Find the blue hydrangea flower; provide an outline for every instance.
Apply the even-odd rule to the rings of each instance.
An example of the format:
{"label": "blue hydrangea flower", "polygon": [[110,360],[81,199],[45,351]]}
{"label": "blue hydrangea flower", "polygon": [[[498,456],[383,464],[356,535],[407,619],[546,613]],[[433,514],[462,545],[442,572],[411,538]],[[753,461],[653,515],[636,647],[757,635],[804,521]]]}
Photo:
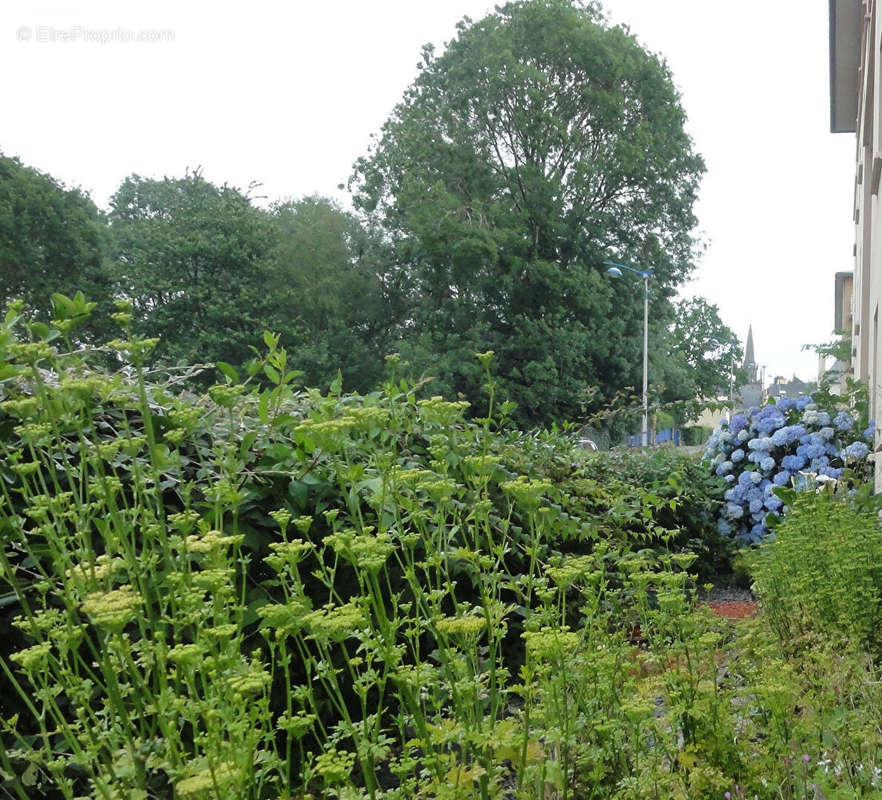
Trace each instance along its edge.
{"label": "blue hydrangea flower", "polygon": [[761,497],[751,501],[749,505],[750,512],[753,513],[759,512],[764,506],[764,501]]}
{"label": "blue hydrangea flower", "polygon": [[724,536],[729,536],[732,532],[732,528],[728,521],[724,518],[720,518],[717,522],[717,529],[720,534]]}
{"label": "blue hydrangea flower", "polygon": [[795,404],[796,408],[800,411],[804,410],[806,406],[813,403],[813,399],[809,396],[801,396],[795,400]]}
{"label": "blue hydrangea flower", "polygon": [[755,427],[760,433],[769,434],[783,426],[786,421],[782,413],[775,406],[768,406],[760,412],[755,421]]}
{"label": "blue hydrangea flower", "polygon": [[804,453],[807,459],[816,459],[824,455],[826,448],[824,444],[811,444],[806,446]]}
{"label": "blue hydrangea flower", "polygon": [[726,505],[726,512],[728,516],[732,519],[739,519],[744,515],[744,510],[741,505],[730,503]]}
{"label": "blue hydrangea flower", "polygon": [[781,500],[777,496],[773,494],[765,500],[765,507],[770,511],[774,512],[779,510],[783,504]]}
{"label": "blue hydrangea flower", "polygon": [[750,437],[750,432],[746,429],[742,429],[735,438],[740,443],[747,441]]}
{"label": "blue hydrangea flower", "polygon": [[719,476],[724,475],[732,471],[733,465],[732,461],[723,461],[716,469],[716,474]]}
{"label": "blue hydrangea flower", "polygon": [[775,460],[772,456],[768,456],[763,458],[760,464],[761,469],[765,472],[769,472],[775,468],[776,464]]}
{"label": "blue hydrangea flower", "polygon": [[806,463],[806,458],[804,453],[799,453],[799,448],[796,455],[786,455],[781,461],[781,467],[786,470],[795,471],[802,469]]}
{"label": "blue hydrangea flower", "polygon": [[863,431],[862,438],[868,443],[872,443],[874,439],[875,429],[875,420],[870,420],[867,428]]}
{"label": "blue hydrangea flower", "polygon": [[780,397],[776,402],[776,406],[782,413],[786,414],[791,410],[796,407],[796,402],[794,399],[787,397]]}
{"label": "blue hydrangea flower", "polygon": [[745,454],[743,450],[739,448],[735,450],[730,454],[730,459],[734,465],[740,462],[745,459]]}
{"label": "blue hydrangea flower", "polygon": [[759,484],[762,480],[762,475],[758,472],[754,471],[750,473],[750,479],[753,484]]}
{"label": "blue hydrangea flower", "polygon": [[838,479],[840,478],[843,472],[843,468],[839,468],[827,466],[820,469],[820,474],[825,475],[831,478]]}
{"label": "blue hydrangea flower", "polygon": [[840,410],[833,420],[833,424],[838,431],[848,431],[854,426],[855,422],[851,415],[846,410]]}
{"label": "blue hydrangea flower", "polygon": [[775,486],[787,486],[790,482],[792,473],[789,470],[785,469],[775,474],[772,480]]}
{"label": "blue hydrangea flower", "polygon": [[845,448],[843,457],[851,459],[858,460],[865,458],[868,454],[869,450],[866,444],[860,441],[856,441]]}
{"label": "blue hydrangea flower", "polygon": [[771,438],[774,446],[779,447],[788,446],[806,435],[806,431],[803,425],[797,424],[782,427],[773,434]]}
{"label": "blue hydrangea flower", "polygon": [[748,419],[743,413],[739,413],[734,415],[733,415],[729,423],[729,429],[733,435],[737,434],[748,425]]}

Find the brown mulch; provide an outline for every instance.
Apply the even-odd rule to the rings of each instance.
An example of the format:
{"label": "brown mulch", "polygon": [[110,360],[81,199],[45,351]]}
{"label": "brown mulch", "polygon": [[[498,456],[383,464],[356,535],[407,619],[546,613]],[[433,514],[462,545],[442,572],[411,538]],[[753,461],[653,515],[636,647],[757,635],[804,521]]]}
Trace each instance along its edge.
{"label": "brown mulch", "polygon": [[718,615],[724,618],[735,620],[754,617],[757,613],[758,605],[756,601],[711,601],[706,604]]}

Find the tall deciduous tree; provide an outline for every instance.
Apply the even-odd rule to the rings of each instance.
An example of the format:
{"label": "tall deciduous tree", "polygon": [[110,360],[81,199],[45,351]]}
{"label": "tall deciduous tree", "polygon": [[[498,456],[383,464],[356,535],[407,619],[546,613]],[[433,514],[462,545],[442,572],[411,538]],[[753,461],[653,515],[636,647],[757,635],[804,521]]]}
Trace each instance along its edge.
{"label": "tall deciduous tree", "polygon": [[604,279],[600,262],[611,255],[656,268],[654,303],[663,305],[691,267],[694,248],[692,207],[703,165],[684,129],[684,114],[666,64],[644,50],[625,29],[607,27],[595,7],[561,0],[527,0],[508,4],[477,24],[465,19],[441,56],[426,47],[420,74],[384,126],[381,138],[366,158],[357,162],[352,182],[358,207],[384,226],[396,253],[392,274],[408,298],[411,311],[401,322],[402,347],[424,371],[438,374],[442,388],[478,399],[478,376],[470,352],[491,348],[497,352],[497,373],[528,423],[576,415],[581,387],[599,385],[598,404],[621,386],[638,383],[642,293]]}
{"label": "tall deciduous tree", "polygon": [[671,327],[670,354],[680,359],[687,369],[691,386],[690,395],[696,400],[711,399],[728,392],[730,377],[734,369],[736,386],[742,379],[741,370],[742,346],[736,334],[720,320],[718,307],[700,296],[682,300],[675,304],[675,318]]}
{"label": "tall deciduous tree", "polygon": [[272,300],[267,291],[269,272],[267,257],[275,238],[270,215],[254,206],[246,195],[233,187],[213,185],[197,172],[178,179],[151,180],[134,175],[126,179],[112,198],[110,216],[114,261],[120,293],[130,298],[134,304],[136,330],[162,339],[158,353],[167,360],[194,363],[221,360],[239,364],[249,356],[249,345],[259,343],[262,330],[273,328]]}
{"label": "tall deciduous tree", "polygon": [[94,203],[79,190],[66,188],[50,176],[24,165],[17,159],[0,155],[0,303],[18,297],[23,298],[37,316],[48,317],[51,293],[59,292],[72,297],[79,290],[90,299],[108,307],[112,289],[105,265],[106,225]]}
{"label": "tall deciduous tree", "polygon": [[389,297],[375,266],[379,243],[352,215],[343,211],[330,199],[313,196],[280,204],[274,208],[275,242],[271,254],[272,270],[269,288],[279,320],[278,326],[298,368],[304,371],[304,380],[310,385],[320,386],[334,379],[339,369],[345,388],[369,392],[381,377],[389,329]]}

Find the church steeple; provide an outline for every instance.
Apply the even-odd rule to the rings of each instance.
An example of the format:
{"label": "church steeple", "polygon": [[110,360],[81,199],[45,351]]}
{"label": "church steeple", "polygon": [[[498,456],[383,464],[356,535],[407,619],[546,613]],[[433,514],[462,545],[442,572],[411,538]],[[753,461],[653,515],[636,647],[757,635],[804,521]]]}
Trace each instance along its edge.
{"label": "church steeple", "polygon": [[742,366],[747,374],[747,383],[757,383],[757,366],[755,357],[752,330],[752,324],[749,328],[745,350],[744,362]]}

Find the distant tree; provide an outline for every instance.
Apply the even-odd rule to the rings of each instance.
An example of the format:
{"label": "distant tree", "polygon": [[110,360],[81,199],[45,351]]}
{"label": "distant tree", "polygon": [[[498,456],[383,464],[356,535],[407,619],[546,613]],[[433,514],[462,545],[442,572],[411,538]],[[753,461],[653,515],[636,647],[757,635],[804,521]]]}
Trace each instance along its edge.
{"label": "distant tree", "polygon": [[148,179],[134,175],[125,179],[111,200],[110,222],[114,268],[120,293],[133,300],[136,330],[162,339],[158,355],[168,361],[194,363],[220,360],[240,364],[250,356],[249,345],[259,344],[262,330],[274,328],[273,299],[267,290],[270,273],[268,256],[276,236],[270,214],[254,206],[248,197],[236,188],[214,185],[195,172],[182,178]]}
{"label": "distant tree", "polygon": [[641,47],[625,29],[608,27],[594,6],[559,0],[527,0],[507,4],[480,22],[463,21],[442,56],[425,47],[420,74],[384,126],[379,142],[356,166],[352,181],[357,207],[386,231],[394,256],[387,274],[407,299],[408,313],[400,320],[401,350],[421,371],[438,377],[438,387],[480,403],[480,372],[471,353],[493,348],[502,390],[517,402],[523,424],[576,416],[584,386],[600,387],[593,400],[599,407],[622,387],[639,384],[642,293],[605,279],[600,261],[609,256],[656,268],[654,307],[668,305],[673,287],[690,272],[694,250],[692,209],[703,164],[684,129],[685,116],[666,65]]}
{"label": "distant tree", "polygon": [[101,311],[108,311],[112,288],[104,260],[106,241],[106,225],[94,203],[80,190],[67,188],[50,176],[22,164],[19,159],[0,155],[0,303],[18,297],[23,298],[36,316],[47,319],[50,312],[50,295],[57,292],[70,296],[81,290],[89,300],[99,302],[100,308],[86,335],[100,327]]}
{"label": "distant tree", "polygon": [[666,334],[659,338],[654,366],[653,382],[659,385],[658,402],[671,408],[679,425],[695,415],[698,406],[689,407],[689,403],[698,403],[728,396],[731,375],[736,389],[747,379],[741,365],[743,347],[734,332],[720,320],[718,307],[700,296],[674,302],[672,321]]}
{"label": "distant tree", "polygon": [[352,215],[344,212],[330,199],[314,196],[278,204],[273,212],[276,233],[270,257],[272,264],[269,287],[279,325],[297,367],[305,372],[304,380],[310,385],[325,385],[341,370],[346,388],[363,391],[373,388],[382,374],[383,360],[390,330],[389,299],[377,271],[379,244]]}
{"label": "distant tree", "polygon": [[742,368],[742,345],[737,336],[720,318],[717,306],[700,297],[695,297],[675,302],[675,316],[670,331],[670,353],[677,356],[686,365],[691,386],[690,395],[696,399],[711,399],[728,392],[731,372],[734,368],[736,387],[745,380]]}

